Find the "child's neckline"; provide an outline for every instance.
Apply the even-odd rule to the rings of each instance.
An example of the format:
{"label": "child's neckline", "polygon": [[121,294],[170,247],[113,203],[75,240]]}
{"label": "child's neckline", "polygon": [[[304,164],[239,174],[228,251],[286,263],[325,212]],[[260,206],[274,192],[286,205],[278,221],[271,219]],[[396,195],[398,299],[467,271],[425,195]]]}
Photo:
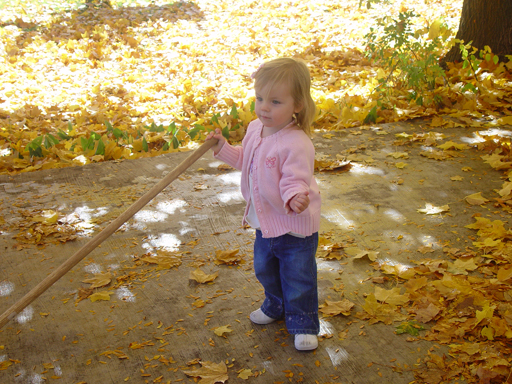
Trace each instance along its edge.
{"label": "child's neckline", "polygon": [[278,135],[282,132],[283,132],[293,126],[296,126],[296,121],[294,120],[293,119],[290,123],[276,132],[264,135],[264,129],[265,127],[262,123],[261,129],[260,136],[263,140],[264,139],[277,135]]}

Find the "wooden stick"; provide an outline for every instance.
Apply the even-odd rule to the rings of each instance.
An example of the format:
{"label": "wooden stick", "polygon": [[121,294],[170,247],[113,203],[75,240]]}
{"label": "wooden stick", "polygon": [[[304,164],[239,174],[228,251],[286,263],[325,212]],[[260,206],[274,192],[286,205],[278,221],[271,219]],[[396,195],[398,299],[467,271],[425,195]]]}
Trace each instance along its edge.
{"label": "wooden stick", "polygon": [[128,209],[82,247],[71,257],[24,296],[0,316],[0,328],[1,328],[64,275],[93,250],[133,216],[173,181],[212,147],[218,140],[212,139],[207,141],[198,148],[172,171],[133,204]]}

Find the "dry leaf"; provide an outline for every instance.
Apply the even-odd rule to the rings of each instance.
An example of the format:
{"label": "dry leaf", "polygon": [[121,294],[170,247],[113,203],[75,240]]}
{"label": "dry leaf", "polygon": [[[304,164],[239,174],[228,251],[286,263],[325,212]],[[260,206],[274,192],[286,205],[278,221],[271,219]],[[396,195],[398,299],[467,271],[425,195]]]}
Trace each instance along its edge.
{"label": "dry leaf", "polygon": [[109,301],[110,299],[110,295],[114,294],[112,293],[114,292],[106,291],[100,291],[102,292],[97,292],[89,296],[91,302],[100,301]]}
{"label": "dry leaf", "polygon": [[157,270],[169,269],[171,268],[180,266],[182,262],[181,259],[181,254],[175,252],[171,252],[160,250],[158,250],[156,255],[147,254],[142,257],[141,256],[141,260],[151,264],[158,264]]}
{"label": "dry leaf", "polygon": [[363,250],[353,257],[353,259],[358,259],[367,256],[369,260],[373,261],[377,260],[379,253],[380,252],[372,251],[367,251]]}
{"label": "dry leaf", "polygon": [[237,263],[241,261],[242,257],[238,255],[239,249],[227,251],[217,250],[216,253],[216,258],[213,262],[218,265],[221,264],[225,264],[232,265]]}
{"label": "dry leaf", "polygon": [[110,284],[112,276],[110,272],[105,272],[107,273],[94,274],[94,278],[86,279],[82,281],[82,282],[91,284],[90,289],[102,287],[107,285]]}
{"label": "dry leaf", "polygon": [[319,311],[323,313],[326,316],[335,316],[341,313],[345,316],[350,316],[350,311],[355,304],[346,299],[341,300],[336,302],[327,300],[324,302],[326,303],[319,306]]}
{"label": "dry leaf", "polygon": [[409,294],[400,295],[400,288],[392,288],[391,290],[387,290],[376,286],[375,289],[375,298],[379,301],[387,303],[394,306],[401,306],[409,301]]}
{"label": "dry leaf", "polygon": [[438,207],[433,205],[427,202],[424,209],[418,209],[417,211],[421,213],[429,214],[429,215],[442,213],[444,212],[448,212],[450,208],[448,207],[450,206],[446,205]]}
{"label": "dry leaf", "polygon": [[229,378],[227,371],[227,365],[223,362],[217,364],[209,361],[205,362],[199,362],[202,366],[201,368],[189,370],[184,370],[184,373],[188,376],[200,378],[199,384],[206,384],[225,383]]}
{"label": "dry leaf", "polygon": [[225,333],[229,333],[233,331],[233,330],[229,328],[231,326],[229,325],[225,325],[227,326],[223,326],[214,328],[214,333],[218,336],[226,337],[224,335]]}
{"label": "dry leaf", "polygon": [[205,283],[214,281],[218,276],[219,272],[218,271],[212,274],[207,274],[200,269],[198,268],[195,270],[190,272],[190,274],[189,279],[197,281],[199,283]]}
{"label": "dry leaf", "polygon": [[490,200],[485,199],[482,195],[481,197],[481,192],[479,192],[465,197],[466,202],[472,205],[481,205],[486,203]]}
{"label": "dry leaf", "polygon": [[248,369],[242,369],[244,370],[240,371],[237,377],[242,379],[247,380],[251,377],[253,376],[252,370]]}

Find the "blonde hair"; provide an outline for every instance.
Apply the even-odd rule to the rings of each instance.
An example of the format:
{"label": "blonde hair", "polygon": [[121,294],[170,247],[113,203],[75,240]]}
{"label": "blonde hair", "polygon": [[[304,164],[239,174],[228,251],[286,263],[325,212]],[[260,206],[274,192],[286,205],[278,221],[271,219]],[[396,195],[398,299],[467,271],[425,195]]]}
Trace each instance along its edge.
{"label": "blonde hair", "polygon": [[266,85],[270,85],[269,91],[274,84],[283,83],[288,84],[296,107],[301,107],[301,109],[296,115],[296,119],[297,125],[309,135],[311,134],[310,128],[315,116],[316,107],[310,93],[311,82],[310,73],[304,61],[293,58],[278,58],[265,63],[261,66],[254,75],[255,82],[254,86],[256,90],[260,89]]}

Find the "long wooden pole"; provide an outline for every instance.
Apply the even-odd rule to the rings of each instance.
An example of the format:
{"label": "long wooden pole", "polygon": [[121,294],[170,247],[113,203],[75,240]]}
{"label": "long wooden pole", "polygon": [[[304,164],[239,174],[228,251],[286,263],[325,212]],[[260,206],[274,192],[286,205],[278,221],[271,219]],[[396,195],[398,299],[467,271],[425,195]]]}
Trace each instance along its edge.
{"label": "long wooden pole", "polygon": [[207,141],[191,154],[172,171],[133,204],[128,209],[82,247],[71,257],[60,266],[0,316],[0,329],[64,275],[100,244],[110,236],[149,202],[204,154],[218,141],[213,139]]}

